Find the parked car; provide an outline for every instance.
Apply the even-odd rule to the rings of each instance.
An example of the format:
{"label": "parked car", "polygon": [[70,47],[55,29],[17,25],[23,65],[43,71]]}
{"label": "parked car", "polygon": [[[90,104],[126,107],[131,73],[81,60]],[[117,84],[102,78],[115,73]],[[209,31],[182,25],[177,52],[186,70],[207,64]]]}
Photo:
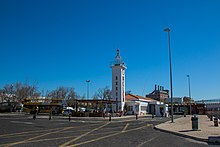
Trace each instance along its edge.
{"label": "parked car", "polygon": [[64,116],[72,115],[73,110],[69,109],[65,109],[62,114]]}

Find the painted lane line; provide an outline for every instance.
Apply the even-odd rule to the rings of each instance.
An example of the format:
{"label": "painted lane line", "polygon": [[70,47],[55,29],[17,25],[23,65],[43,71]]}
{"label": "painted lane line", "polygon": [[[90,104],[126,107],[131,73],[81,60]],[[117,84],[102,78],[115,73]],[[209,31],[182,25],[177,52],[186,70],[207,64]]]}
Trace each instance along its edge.
{"label": "painted lane line", "polygon": [[58,130],[54,132],[48,132],[48,133],[33,137],[25,140],[12,143],[9,143],[4,146],[7,147],[20,144],[26,143],[27,141],[31,141],[31,140],[45,136],[51,134],[58,133],[58,132],[73,128],[74,127],[66,127],[66,128],[59,130]]}
{"label": "painted lane line", "polygon": [[143,126],[141,127],[128,130],[123,131],[125,132],[120,132],[122,131],[112,134],[108,135],[98,138],[83,142],[76,144],[70,145],[67,147],[73,147],[78,146],[89,143],[97,141],[103,139],[107,138],[121,134],[128,132],[137,130],[145,128],[147,126]]}
{"label": "painted lane line", "polygon": [[140,147],[149,142],[150,142],[158,137],[157,135],[156,137],[155,137],[143,142],[136,147]]}
{"label": "painted lane line", "polygon": [[[64,127],[60,127],[60,128],[51,129],[43,130],[33,131],[21,132],[17,133],[5,134],[0,135],[1,138],[5,137],[3,138],[8,137],[13,137],[24,136],[25,134],[30,135],[31,134],[40,132],[41,133],[49,131],[53,131],[62,129]],[[89,126],[93,126],[98,125],[100,124],[94,124],[90,125],[86,125]],[[78,127],[72,127],[74,128],[78,128],[82,126],[76,126]]]}
{"label": "painted lane line", "polygon": [[127,128],[129,124],[128,122],[123,129],[122,132],[126,132],[125,131]]}
{"label": "painted lane line", "polygon": [[24,132],[17,133],[7,134],[0,135],[0,137],[14,137],[21,136],[22,134],[22,136],[26,134],[29,135],[30,135],[31,132],[31,134],[34,133],[43,132],[48,131],[52,131],[60,129],[61,128],[58,128],[54,129],[42,130],[38,131],[40,130],[36,131],[32,131]]}
{"label": "painted lane line", "polygon": [[79,136],[78,137],[71,140],[59,146],[62,147],[67,146],[69,144],[77,140],[78,140],[83,137],[93,132],[102,128],[110,123],[110,122],[107,123],[101,126],[90,131]]}
{"label": "painted lane line", "polygon": [[35,123],[30,122],[26,122],[18,121],[11,121],[9,122],[14,123],[26,124],[30,124],[30,125]]}
{"label": "painted lane line", "polygon": [[[38,142],[49,141],[54,140],[67,139],[74,137],[75,136],[68,136],[66,137],[52,138],[43,139],[35,140],[27,141],[24,143],[31,143]],[[1,144],[0,147],[3,146],[4,147],[8,145],[9,144]]]}

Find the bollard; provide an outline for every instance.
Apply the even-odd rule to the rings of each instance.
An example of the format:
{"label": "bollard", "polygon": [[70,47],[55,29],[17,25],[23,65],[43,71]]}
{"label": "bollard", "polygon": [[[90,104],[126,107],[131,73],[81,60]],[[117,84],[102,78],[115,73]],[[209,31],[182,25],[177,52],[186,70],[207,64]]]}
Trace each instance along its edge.
{"label": "bollard", "polygon": [[184,117],[186,117],[186,113],[184,111]]}
{"label": "bollard", "polygon": [[69,114],[69,121],[71,121],[71,114]]}
{"label": "bollard", "polygon": [[215,117],[214,120],[214,126],[218,127],[218,118]]}
{"label": "bollard", "polygon": [[109,114],[109,121],[111,121],[111,114]]}
{"label": "bollard", "polygon": [[51,120],[51,113],[49,116],[49,120]]}
{"label": "bollard", "polygon": [[152,118],[154,118],[154,114],[152,112]]}
{"label": "bollard", "polygon": [[138,120],[138,114],[136,112],[136,120]]}
{"label": "bollard", "polygon": [[213,121],[213,115],[211,113],[210,117],[210,121]]}
{"label": "bollard", "polygon": [[192,118],[191,116],[192,125],[192,129],[193,131],[197,131],[198,129],[198,116],[197,118],[195,114]]}

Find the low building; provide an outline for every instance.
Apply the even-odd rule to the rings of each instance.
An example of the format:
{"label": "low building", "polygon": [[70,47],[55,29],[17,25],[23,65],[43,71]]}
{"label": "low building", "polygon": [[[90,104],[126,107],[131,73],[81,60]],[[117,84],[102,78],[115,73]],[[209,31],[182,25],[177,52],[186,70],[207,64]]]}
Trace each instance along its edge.
{"label": "low building", "polygon": [[136,114],[141,115],[152,114],[157,116],[161,116],[161,115],[165,116],[167,114],[168,108],[164,103],[150,98],[146,98],[141,96],[131,94],[127,94],[125,97],[126,102],[125,105],[125,114],[131,115]]}
{"label": "low building", "polygon": [[195,101],[195,103],[200,104],[205,104],[207,112],[208,111],[219,111],[220,109],[220,99],[210,99],[208,100],[201,100]]}

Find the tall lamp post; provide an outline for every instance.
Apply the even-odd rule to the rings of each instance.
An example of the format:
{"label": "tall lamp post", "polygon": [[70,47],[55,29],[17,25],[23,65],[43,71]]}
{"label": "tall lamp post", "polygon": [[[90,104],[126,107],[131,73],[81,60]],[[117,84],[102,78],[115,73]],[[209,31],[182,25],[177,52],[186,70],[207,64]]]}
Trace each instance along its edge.
{"label": "tall lamp post", "polygon": [[190,75],[187,75],[188,81],[189,94],[190,102],[190,116],[192,113],[191,100],[191,95],[190,82]]}
{"label": "tall lamp post", "polygon": [[170,70],[170,84],[171,98],[171,123],[175,122],[174,121],[173,116],[173,95],[172,80],[172,63],[171,56],[170,41],[170,29],[169,28],[165,28],[164,31],[168,33],[168,44],[169,56]]}
{"label": "tall lamp post", "polygon": [[87,84],[87,101],[89,98],[89,84],[90,80],[86,80]]}

